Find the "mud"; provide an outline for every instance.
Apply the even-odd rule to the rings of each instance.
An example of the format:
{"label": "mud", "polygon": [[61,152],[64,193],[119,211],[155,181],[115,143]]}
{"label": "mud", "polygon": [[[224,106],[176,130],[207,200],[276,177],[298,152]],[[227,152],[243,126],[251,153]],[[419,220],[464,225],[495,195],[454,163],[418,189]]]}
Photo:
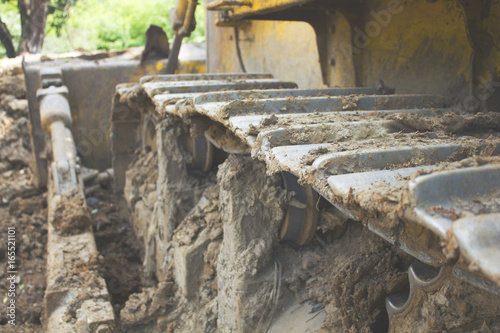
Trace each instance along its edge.
{"label": "mud", "polygon": [[42,193],[30,182],[31,171],[28,167],[31,160],[31,152],[30,141],[28,131],[28,121],[27,117],[28,111],[23,75],[6,75],[0,77],[0,123],[0,204],[7,204],[16,197],[28,197]]}
{"label": "mud", "polygon": [[[335,265],[332,269],[332,274],[329,282],[331,302],[331,307],[327,307],[327,320],[331,325],[332,331],[342,330],[346,332],[386,332],[388,327],[388,319],[385,310],[385,297],[390,294],[404,290],[408,285],[406,270],[413,259],[392,246],[358,224],[350,224],[344,237],[332,244],[332,250],[335,254]],[[340,314],[340,321],[335,317]]]}
{"label": "mud", "polygon": [[[331,143],[326,146],[310,152],[301,158],[302,165],[311,165],[317,157],[328,153],[345,152],[351,152],[354,154],[359,151],[388,149],[396,147],[447,144],[459,144],[463,146],[462,150],[457,154],[452,154],[445,162],[449,162],[462,159],[476,155],[490,156],[492,153],[490,148],[496,147],[500,142],[500,137],[492,135],[485,139],[470,137],[450,137],[438,132],[426,133],[414,132],[416,133],[402,133],[388,134],[383,137],[377,138],[368,138],[361,140],[357,140]],[[418,161],[418,165],[432,165],[439,162],[430,158],[422,160],[417,157],[414,162]],[[367,171],[369,170],[355,167],[350,169],[343,169],[347,173]],[[401,166],[388,164],[387,169]]]}
{"label": "mud", "polygon": [[497,112],[492,112],[484,113],[480,112],[473,114],[448,114],[441,117],[424,117],[408,114],[400,114],[394,118],[395,124],[400,124],[409,129],[416,131],[442,131],[447,133],[460,134],[471,134],[480,135],[486,138],[493,132],[500,132],[500,114]]}
{"label": "mud", "polygon": [[228,151],[242,153],[249,153],[250,149],[248,145],[243,141],[237,138],[235,134],[230,131],[222,126],[218,124],[213,124],[207,129],[206,134],[218,147],[224,147]]}
{"label": "mud", "polygon": [[217,264],[219,299],[219,320],[218,324],[221,331],[240,332],[262,331],[268,320],[267,316],[271,311],[271,307],[265,305],[273,284],[274,269],[270,264],[273,259],[273,248],[278,240],[278,230],[284,217],[284,206],[286,194],[281,187],[281,179],[276,176],[266,176],[265,165],[261,162],[254,161],[249,157],[242,157],[230,156],[219,169],[218,176],[218,181],[221,188],[220,196],[221,216],[223,222],[224,236]]}
{"label": "mud", "polygon": [[245,101],[241,100],[233,100],[226,104],[225,104],[223,108],[215,113],[210,115],[211,118],[222,123],[226,120],[233,116],[245,114],[246,115],[258,114],[262,114],[265,108],[265,104],[261,102],[254,100],[249,100]]}
{"label": "mud", "polygon": [[46,286],[45,274],[46,264],[47,222],[47,204],[46,195],[31,183],[31,172],[29,168],[30,156],[30,147],[27,124],[27,104],[24,83],[20,62],[6,68],[1,60],[0,69],[0,227],[1,231],[0,240],[3,244],[0,248],[0,280],[5,282],[8,275],[6,271],[7,263],[7,227],[16,227],[16,267],[18,274],[16,297],[16,327],[8,324],[6,302],[7,286],[4,282],[0,286],[2,301],[0,308],[0,332],[42,332],[43,297]]}
{"label": "mud", "polygon": [[155,202],[157,197],[156,184],[158,176],[157,163],[157,156],[156,152],[148,152],[139,150],[136,159],[131,164],[126,174],[126,179],[124,191],[124,196],[130,211],[130,217],[136,237],[141,245],[141,255],[144,256],[144,246],[147,236],[147,231],[148,227],[147,222],[151,220]]}
{"label": "mud", "polygon": [[188,132],[186,127],[177,119],[166,118],[157,126],[158,140],[158,191],[158,200],[156,204],[157,216],[153,215],[153,224],[150,225],[151,235],[148,240],[151,250],[154,241],[156,252],[156,274],[162,281],[164,267],[168,264],[167,249],[166,245],[170,241],[175,230],[179,224],[197,204],[206,189],[215,183],[215,173],[205,173],[189,169],[193,157],[187,152],[185,144]]}
{"label": "mud", "polygon": [[124,307],[120,312],[120,318],[121,324],[124,329],[131,327],[149,323],[152,320],[172,309],[174,302],[168,298],[173,295],[173,283],[168,283],[164,282],[155,287],[146,288],[145,287],[141,293],[133,294],[129,297]]}
{"label": "mud", "polygon": [[0,205],[6,205],[17,198],[27,198],[38,195],[41,195],[43,191],[35,187],[31,181],[32,174],[27,164],[18,164],[16,169],[8,169],[0,174]]}
{"label": "mud", "polygon": [[169,252],[174,260],[180,261],[183,255],[188,255],[191,265],[187,267],[179,262],[174,262],[173,269],[174,280],[179,287],[176,297],[178,302],[175,310],[167,316],[169,323],[176,326],[176,331],[183,332],[213,332],[217,330],[218,307],[218,274],[216,266],[222,240],[222,224],[219,212],[219,187],[215,185],[206,190],[198,203],[191,212],[179,225],[175,231],[172,240],[171,248]]}
{"label": "mud", "polygon": [[[224,237],[217,265],[209,271],[215,274],[218,286],[212,286],[212,292],[202,292],[193,300],[184,303],[185,309],[193,309],[195,313],[185,314],[175,321],[180,332],[202,332],[202,327],[207,331],[264,331],[268,325],[272,326],[280,314],[296,303],[310,302],[313,312],[303,320],[308,321],[322,312],[326,312],[326,320],[323,325],[324,332],[333,331],[357,332],[364,331],[385,332],[388,326],[384,305],[386,294],[407,289],[406,270],[413,260],[376,236],[358,223],[351,222],[346,233],[343,237],[332,242],[326,240],[324,234],[319,234],[309,246],[300,248],[276,241],[277,229],[257,229],[254,224],[249,224],[251,214],[243,212],[243,225],[231,218],[240,216],[239,209],[232,210],[243,205],[233,206],[225,197],[225,189],[221,189],[221,212],[224,225]],[[230,186],[229,191],[236,185],[230,183],[244,181],[250,164],[258,167],[258,162],[244,163],[230,159],[220,168],[229,179],[223,180],[221,186]],[[282,268],[280,295],[277,306],[273,307],[271,294],[276,269],[275,262],[279,262]],[[256,197],[249,192],[230,192],[238,197],[234,202],[239,203],[239,199]],[[231,249],[236,246],[244,246],[236,257]],[[185,318],[196,318],[196,325],[189,325]],[[250,205],[251,210],[258,209],[258,205]],[[226,216],[231,211],[236,215]],[[236,229],[242,231],[235,234]]]}
{"label": "mud", "polygon": [[359,96],[355,95],[350,95],[348,96],[343,96],[340,98],[341,110],[345,111],[352,110],[356,110],[358,107],[359,100]]}
{"label": "mud", "polygon": [[28,129],[28,121],[26,117],[22,116],[17,119],[11,117],[9,113],[0,111],[2,115],[0,119],[0,137],[2,141],[0,144],[0,172],[4,172],[13,169],[19,169],[25,165],[29,165],[30,161],[30,147]]}
{"label": "mud", "polygon": [[115,204],[115,197],[108,191],[100,189],[87,199],[87,201],[92,201],[93,205],[91,213],[91,219],[94,236],[100,256],[98,269],[100,275],[104,278],[113,303],[116,317],[119,318],[120,311],[131,294],[140,292],[142,288],[150,287],[154,285],[154,281],[147,279],[142,272],[142,261],[140,255],[140,247],[134,234],[131,223],[128,219],[120,217],[117,206]]}
{"label": "mud", "polygon": [[[216,327],[214,320],[217,316],[217,295],[215,263],[221,240],[222,229],[218,212],[218,188],[214,187],[215,172],[205,173],[190,169],[191,156],[185,148],[189,132],[186,126],[176,118],[167,117],[157,124],[158,152],[140,151],[137,158],[130,166],[126,176],[125,197],[131,209],[132,224],[140,245],[140,256],[144,265],[141,271],[146,272],[146,276],[154,276],[160,283],[177,284],[168,299],[175,307],[152,308],[148,306],[135,307],[138,301],[132,299],[142,299],[148,304],[159,287],[154,283],[147,289],[131,296],[120,313],[122,329],[132,332],[146,332],[163,331],[167,329],[183,332],[197,332],[202,327]],[[185,269],[182,263],[185,257],[188,263],[195,259],[196,265]],[[192,302],[194,296],[198,301]]]}
{"label": "mud", "polygon": [[329,112],[330,113],[322,112],[315,112],[306,114],[290,115],[272,115],[263,119],[260,123],[253,127],[255,133],[264,130],[269,130],[281,128],[286,128],[292,125],[308,125],[321,124],[344,123],[351,123],[366,120],[374,121],[381,120],[393,120],[394,115],[374,111],[375,112],[356,112],[345,114],[347,113]]}
{"label": "mud", "polygon": [[5,107],[4,103],[8,100],[10,100],[10,96],[14,97],[17,100],[22,100],[26,98],[26,92],[24,82],[24,75],[20,71],[20,74],[18,70],[15,70],[9,74],[11,75],[4,75],[0,77],[0,93],[2,96],[2,106]]}
{"label": "mud", "polygon": [[[16,325],[11,331],[8,324],[7,309],[2,302],[0,309],[0,331],[5,332],[17,332],[21,331],[36,332],[42,331],[41,322],[43,307],[43,296],[45,288],[45,266],[47,234],[47,227],[46,223],[47,215],[46,203],[42,195],[28,199],[17,198],[12,201],[11,207],[0,207],[0,222],[2,230],[7,230],[7,227],[16,227],[17,265],[19,280],[16,301],[17,308],[16,319]],[[7,267],[7,255],[6,250],[3,246],[0,250],[0,262],[2,267]],[[3,283],[0,287],[0,292],[4,297],[7,293],[7,285]],[[0,278],[4,281],[8,276],[4,268],[0,272]],[[0,240],[7,245],[7,236],[4,232]],[[23,206],[32,207],[36,209],[28,208],[24,210]]]}
{"label": "mud", "polygon": [[[114,97],[113,104],[116,105],[124,104],[129,106],[130,109],[138,111],[143,115],[151,111],[154,112],[154,106],[151,100],[147,94],[141,86],[135,83],[124,83],[116,86],[116,90],[117,92]],[[126,118],[129,114],[120,114],[117,119],[112,120],[120,120],[119,117],[124,117]]]}
{"label": "mud", "polygon": [[[252,154],[261,158],[268,158],[267,154],[259,151],[266,151],[273,147],[281,145],[295,145],[317,143],[330,143],[327,147],[312,151],[302,158],[303,165],[311,165],[318,156],[331,152],[349,151],[353,152],[371,149],[384,149],[401,146],[415,146],[429,144],[460,144],[464,146],[462,154],[456,154],[448,160],[462,159],[474,155],[489,156],[496,153],[497,146],[500,140],[500,134],[499,117],[497,113],[477,114],[466,114],[448,113],[435,117],[425,117],[413,113],[405,114],[381,114],[375,112],[368,114],[326,114],[316,113],[305,116],[291,116],[279,117],[273,116],[265,118],[256,126],[251,125],[248,131],[236,131],[241,140],[245,140],[247,135],[258,135]],[[407,165],[388,166],[388,168],[399,167],[406,167],[432,164],[437,161],[427,160],[422,165],[422,161],[412,161]],[[270,141],[263,134],[274,130],[281,131]],[[297,128],[293,126],[308,125]],[[263,124],[272,124],[267,127]]]}
{"label": "mud", "polygon": [[[63,320],[69,323],[75,323],[77,319],[77,310],[80,309],[83,302],[97,296],[93,293],[98,289],[104,290],[106,286],[104,282],[101,278],[98,273],[99,262],[101,258],[97,255],[93,255],[89,257],[79,257],[73,253],[69,254],[65,253],[65,256],[62,262],[58,262],[53,275],[56,279],[52,281],[48,278],[47,285],[47,291],[45,295],[45,304],[51,304],[53,298],[57,299],[57,293],[64,292],[70,290],[74,293],[74,297],[69,299]],[[83,252],[87,250],[81,242],[73,244],[76,248],[80,247]],[[88,291],[78,287],[83,285],[88,286]]]}
{"label": "mud", "polygon": [[[408,290],[407,270],[414,259],[368,230],[365,225],[380,221],[397,236],[408,200],[404,197],[407,184],[394,187],[383,182],[374,184],[372,190],[360,195],[353,190],[344,198],[329,198],[355,212],[363,224],[321,211],[320,229],[310,245],[299,248],[278,241],[278,233],[288,199],[278,176],[270,175],[280,170],[271,159],[266,171],[263,163],[249,157],[231,155],[219,168],[217,179],[220,193],[217,198],[213,195],[214,187],[187,204],[172,206],[173,196],[181,197],[178,186],[191,187],[188,164],[190,156],[174,145],[183,146],[178,140],[188,129],[165,121],[158,129],[163,134],[159,165],[159,172],[168,171],[157,179],[157,187],[162,186],[159,203],[148,222],[154,233],[167,225],[163,238],[157,236],[151,246],[156,248],[156,267],[165,267],[159,276],[162,281],[175,281],[174,306],[147,324],[181,332],[218,331],[266,331],[280,314],[289,310],[292,304],[310,302],[315,316],[320,312],[326,314],[325,331],[363,332],[367,331],[384,332],[390,327],[384,305],[386,295]],[[301,161],[304,168],[300,180],[322,190],[328,188],[323,180],[315,181],[315,170],[310,166],[317,157],[326,153],[343,151],[356,152],[372,149],[439,144],[460,144],[464,147],[434,168],[438,170],[495,162],[494,154],[500,138],[494,115],[478,115],[458,114],[442,118],[374,113],[368,116],[354,113],[324,115],[316,113],[305,116],[269,116],[245,133],[237,133],[242,142],[246,134],[261,135],[265,130],[284,128],[288,145],[316,142],[332,142],[329,146],[313,151]],[[222,109],[207,115],[220,123],[227,124],[228,115],[261,113],[264,104],[251,100],[246,102],[232,101]],[[396,165],[388,164],[384,169],[392,169],[436,164],[436,160],[415,154],[408,162]],[[323,124],[330,121],[333,126],[318,131],[292,129],[293,124]],[[350,123],[352,132],[343,139],[344,133],[331,133],[340,120]],[[373,124],[363,133],[355,128],[361,119],[370,121],[385,120],[380,128]],[[355,110],[359,104],[356,96],[346,96],[342,102],[342,110]],[[199,135],[211,127],[188,120],[192,127],[192,135]],[[373,170],[363,166],[346,163],[344,173]],[[291,98],[280,111],[291,112],[301,107]],[[184,115],[192,116],[192,105],[188,102],[179,107]],[[491,123],[486,135],[475,130],[487,122]],[[195,206],[181,217],[175,215],[178,210]],[[405,322],[399,327],[410,328],[410,322]],[[382,99],[379,108],[390,101]]]}
{"label": "mud", "polygon": [[272,142],[268,143],[261,133],[257,138],[256,149],[267,150],[274,147],[284,145],[299,145],[323,143],[336,143],[345,142],[351,140],[365,140],[375,138],[381,140],[390,138],[390,133],[384,125],[375,123],[357,122],[359,123],[339,124],[323,124],[319,126],[313,126],[309,127],[305,126],[301,128],[290,128],[286,129],[283,137],[273,138]]}
{"label": "mud", "polygon": [[[166,330],[180,332],[196,332],[213,331],[217,326],[217,274],[215,266],[220,246],[222,234],[222,227],[218,211],[218,202],[219,190],[217,186],[211,186],[206,189],[198,202],[178,225],[173,233],[167,249],[169,261],[166,267],[161,268],[163,281],[158,283],[153,280],[145,280],[137,276],[129,282],[135,284],[135,291],[123,299],[124,305],[116,304],[114,308],[118,310],[121,330],[125,332],[162,332]],[[200,260],[202,270],[196,270],[194,266],[188,266],[189,271],[184,271],[173,259],[178,257],[179,253],[196,253],[196,260]],[[181,284],[185,273],[187,279],[196,282],[186,290],[186,286]],[[139,261],[137,274],[141,275],[142,268]],[[199,248],[198,244],[203,244],[201,252],[196,252]],[[176,269],[182,269],[178,276]],[[189,297],[185,296],[186,291],[190,292]],[[127,266],[130,262],[121,262]],[[108,290],[110,285],[108,280]]]}
{"label": "mud", "polygon": [[[208,235],[209,239],[213,241],[221,238],[222,234],[222,225],[220,219],[218,208],[219,208],[219,189],[217,185],[213,185],[206,189],[197,205],[191,210],[190,214],[185,217],[180,223],[176,229],[172,239],[173,246],[181,246],[193,244],[200,236],[201,232],[203,231]],[[213,253],[207,260],[208,268],[210,272],[209,276],[213,273],[214,265]]]}
{"label": "mud", "polygon": [[77,234],[87,229],[91,225],[90,217],[90,213],[86,205],[84,198],[77,193],[72,194],[65,194],[53,199],[55,201],[50,205],[54,204],[53,214],[50,218],[53,226],[59,234],[66,235]]}
{"label": "mud", "polygon": [[178,114],[184,119],[188,119],[188,118],[193,116],[197,116],[198,114],[195,109],[193,101],[190,99],[182,99],[175,105],[176,114]]}

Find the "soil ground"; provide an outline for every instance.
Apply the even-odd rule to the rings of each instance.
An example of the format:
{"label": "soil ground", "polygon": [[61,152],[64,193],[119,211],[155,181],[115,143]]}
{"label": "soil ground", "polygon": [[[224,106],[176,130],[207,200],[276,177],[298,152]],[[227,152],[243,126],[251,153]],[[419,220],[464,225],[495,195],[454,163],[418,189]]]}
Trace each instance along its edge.
{"label": "soil ground", "polygon": [[15,263],[17,272],[16,311],[16,327],[8,324],[7,307],[0,306],[0,332],[42,332],[42,326],[41,320],[43,309],[43,298],[45,287],[46,247],[47,239],[47,205],[45,192],[35,188],[31,181],[31,171],[29,167],[30,157],[30,144],[28,132],[28,107],[24,84],[24,77],[19,63],[2,61],[0,68],[0,243],[0,297],[3,305],[9,301],[7,296],[8,286],[6,282],[9,275],[7,271],[8,259],[7,254],[7,231],[9,227],[15,227],[16,257]]}

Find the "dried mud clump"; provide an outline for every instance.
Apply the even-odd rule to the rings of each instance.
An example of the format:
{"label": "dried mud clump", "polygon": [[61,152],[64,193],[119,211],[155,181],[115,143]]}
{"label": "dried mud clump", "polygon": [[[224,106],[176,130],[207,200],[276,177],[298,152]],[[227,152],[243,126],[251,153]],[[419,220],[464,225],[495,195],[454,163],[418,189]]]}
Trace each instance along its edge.
{"label": "dried mud clump", "polygon": [[348,96],[341,96],[340,99],[341,106],[341,110],[344,111],[356,110],[358,107],[359,100],[359,96],[354,95],[350,95]]}
{"label": "dried mud clump", "polygon": [[135,235],[141,247],[141,256],[143,256],[145,240],[147,236],[148,227],[147,222],[151,220],[154,208],[154,204],[157,200],[157,193],[156,184],[158,176],[157,165],[158,167],[158,161],[156,152],[146,152],[142,150],[136,154],[136,158],[131,164],[126,173],[126,180],[124,188],[124,197],[129,205],[130,217]]}
{"label": "dried mud clump", "polygon": [[124,329],[143,324],[146,324],[172,309],[173,302],[170,297],[173,296],[173,283],[169,282],[163,282],[156,287],[146,288],[145,287],[141,293],[132,294],[126,303],[124,308],[120,312],[120,317],[122,328]]}
{"label": "dried mud clump", "polygon": [[484,113],[480,112],[475,114],[462,114],[450,113],[440,117],[425,117],[415,114],[399,114],[393,117],[393,122],[392,126],[396,128],[423,132],[434,132],[441,131],[445,133],[451,133],[459,135],[468,134],[475,132],[485,133],[492,132],[496,132],[500,131],[500,115],[496,112],[490,112]]}
{"label": "dried mud clump", "polygon": [[[407,289],[408,281],[406,271],[408,264],[408,257],[367,230],[359,226],[355,226],[350,229],[342,240],[346,244],[336,259],[336,266],[331,276],[330,285],[332,298],[333,314],[340,315],[343,332],[386,332],[388,327],[388,320],[384,305],[386,296]],[[334,322],[334,318],[329,319]]]}
{"label": "dried mud clump", "polygon": [[264,163],[255,161],[248,157],[238,157],[231,155],[220,167],[217,175],[220,188],[220,212],[223,228],[223,240],[217,262],[217,270],[219,305],[219,315],[218,328],[224,332],[256,332],[265,331],[263,327],[271,310],[267,305],[275,277],[275,269],[273,263],[273,249],[278,239],[278,231],[284,217],[285,193],[281,186],[281,179],[277,176],[267,176]]}
{"label": "dried mud clump", "polygon": [[91,225],[91,221],[89,212],[84,199],[77,195],[62,195],[59,201],[55,204],[56,206],[53,215],[52,224],[54,227],[60,234],[65,235],[77,234],[87,229]]}

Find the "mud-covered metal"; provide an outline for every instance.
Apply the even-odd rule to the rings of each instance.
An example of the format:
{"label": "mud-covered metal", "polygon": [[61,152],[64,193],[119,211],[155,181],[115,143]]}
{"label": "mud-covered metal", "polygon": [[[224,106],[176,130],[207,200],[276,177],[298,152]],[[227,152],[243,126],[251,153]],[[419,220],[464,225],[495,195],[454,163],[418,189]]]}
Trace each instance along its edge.
{"label": "mud-covered metal", "polygon": [[[448,232],[456,220],[468,215],[491,214],[497,212],[499,208],[500,168],[496,165],[488,165],[480,167],[446,171],[418,177],[408,185],[415,197],[415,214],[422,224],[432,230],[442,238],[446,240]],[[480,225],[479,221],[471,223]]]}
{"label": "mud-covered metal", "polygon": [[388,296],[385,301],[387,312],[389,317],[389,321],[391,321],[392,317],[398,314],[404,313],[406,311],[410,308],[417,289],[422,289],[428,292],[432,291],[439,283],[445,275],[445,268],[438,268],[421,263],[416,263],[411,265],[408,271],[409,287],[408,291]]}
{"label": "mud-covered metal", "polygon": [[214,148],[212,144],[205,136],[201,136],[196,138],[189,136],[187,139],[187,147],[188,151],[192,154],[193,161],[191,167],[196,170],[207,172],[212,168],[213,157],[214,151],[213,153]]}
{"label": "mud-covered metal", "polygon": [[[468,260],[473,267],[477,267],[482,273],[491,279],[497,281],[500,276],[500,268],[498,264],[500,257],[500,250],[498,246],[498,241],[500,238],[500,213],[488,213],[475,216],[462,218],[453,223],[451,232],[456,239],[462,255]],[[499,201],[499,197],[493,198]]]}
{"label": "mud-covered metal", "polygon": [[316,204],[319,200],[319,196],[317,192],[313,190],[311,186],[302,186],[298,184],[298,178],[292,174],[286,172],[282,172],[283,181],[287,192],[294,194],[292,200],[288,203],[284,222],[280,232],[280,238],[284,241],[292,241],[298,245],[304,245],[310,242],[314,236],[317,228],[319,212],[316,208]]}
{"label": "mud-covered metal", "polygon": [[[153,138],[150,134],[145,134],[144,129],[149,133],[157,132],[152,127],[151,119],[166,115],[171,112],[176,113],[176,103],[199,95],[200,93],[222,90],[274,89],[286,87],[292,88],[297,87],[295,83],[281,81],[273,78],[271,74],[253,73],[248,74],[229,73],[225,74],[192,74],[170,75],[155,75],[145,76],[140,79],[140,88],[151,100],[155,106],[154,115],[141,115],[138,110],[132,110],[124,104],[120,103],[119,99],[115,100],[112,112],[113,127],[112,132],[112,164],[115,171],[114,186],[117,195],[123,190],[126,165],[133,159],[133,150],[140,146],[131,133],[135,133],[143,138],[151,137],[150,146],[154,147]],[[193,156],[197,162],[195,168],[201,170],[208,170],[212,156],[211,150],[211,144],[221,147],[207,136],[206,150],[201,149],[203,139],[198,140],[198,151],[192,150]],[[117,88],[117,96],[123,96],[134,89],[135,85],[129,86],[124,85]],[[187,138],[188,147],[193,147],[193,138]],[[183,108],[183,112],[190,111],[189,106]]]}
{"label": "mud-covered metal", "polygon": [[42,129],[51,137],[52,157],[52,162],[49,167],[52,173],[52,180],[57,194],[67,194],[78,189],[78,184],[76,172],[76,152],[73,137],[70,131],[72,123],[70,107],[66,96],[68,92],[67,88],[64,86],[57,88],[52,86],[45,89],[41,89],[37,92],[37,96],[40,107],[40,114]]}
{"label": "mud-covered metal", "polygon": [[[222,131],[205,130],[205,137],[217,147],[230,153],[248,154],[265,161],[270,173],[282,172],[297,177],[299,186],[313,189],[349,218],[366,223],[373,232],[425,263],[438,266],[447,264],[451,253],[444,250],[439,238],[454,244],[446,233],[427,224],[418,212],[422,204],[416,204],[420,197],[412,184],[421,182],[422,177],[433,177],[438,164],[450,165],[450,170],[461,174],[460,178],[474,177],[475,171],[453,163],[465,160],[477,154],[485,154],[482,170],[492,179],[496,177],[494,165],[498,154],[498,138],[492,136],[486,141],[472,137],[457,138],[441,130],[432,135],[420,134],[418,130],[429,131],[435,124],[436,130],[446,125],[447,119],[472,116],[461,115],[458,109],[450,108],[446,98],[430,95],[378,95],[377,89],[361,88],[338,88],[313,90],[287,89],[272,89],[272,84],[282,88],[289,84],[268,78],[258,78],[255,73],[247,77],[218,75],[180,78],[168,77],[149,77],[143,80],[138,89],[147,93],[155,108],[155,112],[163,117],[182,118],[189,126],[194,121],[198,124],[205,123],[208,128],[219,126]],[[296,243],[307,220],[305,211],[318,204],[302,200],[302,205],[292,205],[292,209],[303,208],[289,219],[282,230],[282,236],[286,239],[294,238]],[[479,249],[467,252],[464,245],[452,251],[452,259],[461,256],[472,263],[485,247],[476,241]],[[449,198],[453,196],[445,184],[435,185],[436,196]],[[479,179],[474,185],[494,192],[499,187],[493,179],[484,187]],[[500,283],[493,273],[483,269],[481,273],[496,283]],[[255,90],[254,86],[265,83],[267,90]],[[232,91],[215,91],[232,87],[239,89]],[[462,199],[469,203],[474,197],[466,196]],[[248,149],[236,149],[238,145],[246,145]],[[427,196],[426,201],[433,202],[432,198]],[[305,239],[310,239],[310,232]]]}
{"label": "mud-covered metal", "polygon": [[[45,293],[45,317],[47,330],[51,332],[111,332],[115,325],[114,315],[105,281],[92,266],[96,264],[98,254],[86,207],[82,181],[79,176],[80,165],[71,131],[72,121],[70,105],[67,99],[68,91],[66,86],[55,87],[50,85],[37,91],[42,129],[50,136],[52,157],[49,157],[48,203],[47,287]],[[48,80],[42,73],[42,82],[57,84],[56,80]],[[75,312],[74,321],[67,318],[69,312]]]}

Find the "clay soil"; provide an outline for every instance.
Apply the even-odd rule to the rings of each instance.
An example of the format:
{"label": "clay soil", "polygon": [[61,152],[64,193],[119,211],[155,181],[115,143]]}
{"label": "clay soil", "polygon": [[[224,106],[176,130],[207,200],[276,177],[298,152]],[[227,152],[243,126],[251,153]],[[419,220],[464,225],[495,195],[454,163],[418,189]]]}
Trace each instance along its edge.
{"label": "clay soil", "polygon": [[[24,85],[24,78],[21,68],[17,66],[6,68],[1,63],[0,70],[0,243],[0,299],[2,303],[0,307],[0,332],[42,332],[43,297],[45,288],[46,253],[47,233],[47,208],[46,193],[37,189],[31,182],[31,171],[29,167],[30,157],[30,144],[28,132],[28,105]],[[8,288],[7,283],[7,234],[8,227],[15,227],[16,233],[16,266],[17,272],[16,311],[16,326],[8,325],[7,309],[5,304],[8,300],[6,296]]]}

